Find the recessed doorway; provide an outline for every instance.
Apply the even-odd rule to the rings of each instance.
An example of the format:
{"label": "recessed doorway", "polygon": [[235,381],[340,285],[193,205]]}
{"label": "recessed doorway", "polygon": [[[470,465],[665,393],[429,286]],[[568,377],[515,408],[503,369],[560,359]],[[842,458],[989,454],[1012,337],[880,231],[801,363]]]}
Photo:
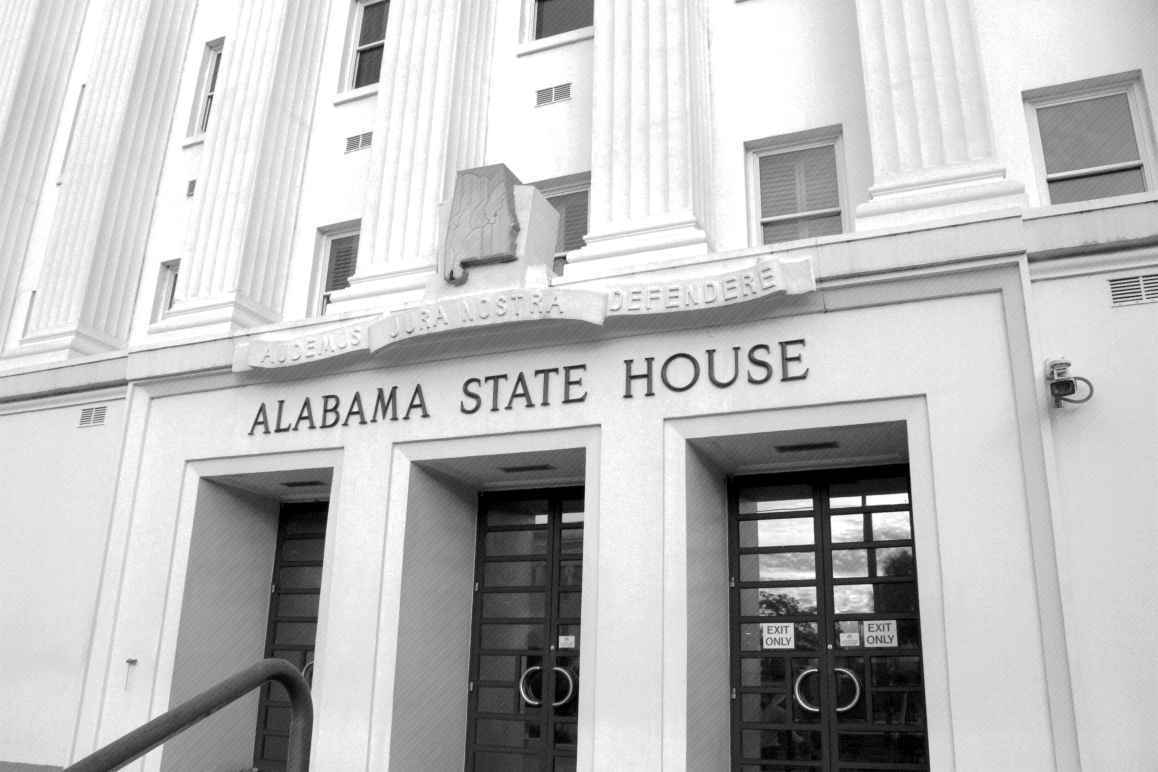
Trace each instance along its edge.
{"label": "recessed doorway", "polygon": [[482,494],[480,501],[470,672],[466,769],[475,772],[570,772],[576,768],[579,705],[581,600],[582,596],[584,504],[582,487]]}
{"label": "recessed doorway", "polygon": [[783,772],[878,769],[924,771],[929,769],[921,636],[911,498],[907,465],[741,477],[733,478],[729,492],[729,536],[732,674],[732,768],[744,772]]}

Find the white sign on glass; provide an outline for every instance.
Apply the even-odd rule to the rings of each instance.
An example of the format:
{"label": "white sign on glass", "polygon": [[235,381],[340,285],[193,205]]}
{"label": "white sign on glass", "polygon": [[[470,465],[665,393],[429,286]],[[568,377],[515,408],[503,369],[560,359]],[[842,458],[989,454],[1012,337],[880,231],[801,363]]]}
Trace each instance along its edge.
{"label": "white sign on glass", "polygon": [[785,649],[795,649],[795,624],[790,622],[774,622],[772,623],[760,623],[761,631],[762,649],[766,650]]}
{"label": "white sign on glass", "polygon": [[864,625],[865,647],[890,648],[898,646],[897,629],[897,620],[865,620]]}

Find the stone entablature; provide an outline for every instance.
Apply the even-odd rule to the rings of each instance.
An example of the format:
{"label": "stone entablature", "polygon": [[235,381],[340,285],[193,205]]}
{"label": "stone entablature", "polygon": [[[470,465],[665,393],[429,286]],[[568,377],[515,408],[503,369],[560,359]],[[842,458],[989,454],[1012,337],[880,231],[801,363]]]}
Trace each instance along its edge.
{"label": "stone entablature", "polygon": [[357,353],[370,354],[404,340],[474,328],[523,323],[539,324],[555,320],[569,320],[602,326],[609,317],[680,313],[748,303],[779,294],[802,294],[816,289],[812,256],[787,258],[766,256],[757,259],[749,268],[660,282],[624,284],[598,290],[546,287],[510,287],[471,293],[457,293],[375,317],[290,336],[282,333],[254,336],[236,344],[233,371],[284,368]]}

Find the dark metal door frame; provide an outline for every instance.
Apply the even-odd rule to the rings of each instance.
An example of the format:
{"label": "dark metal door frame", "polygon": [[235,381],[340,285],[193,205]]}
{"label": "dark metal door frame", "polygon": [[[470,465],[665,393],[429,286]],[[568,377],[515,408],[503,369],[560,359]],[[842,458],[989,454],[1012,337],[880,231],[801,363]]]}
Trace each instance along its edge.
{"label": "dark metal door frame", "polygon": [[[846,615],[838,620],[834,600],[834,587],[861,584],[881,585],[911,583],[915,594],[917,573],[898,577],[881,576],[876,568],[877,550],[901,547],[916,556],[916,547],[911,530],[906,540],[873,540],[871,516],[862,518],[863,540],[834,542],[829,489],[850,481],[905,477],[909,502],[899,505],[873,505],[866,503],[848,509],[848,514],[908,511],[911,529],[912,507],[907,465],[742,476],[728,479],[729,572],[731,577],[730,604],[730,637],[732,698],[732,769],[737,770],[756,764],[742,764],[742,717],[744,694],[769,694],[742,684],[741,624],[752,624],[755,617],[741,614],[741,590],[776,584],[772,580],[741,581],[740,521],[766,519],[739,515],[739,491],[762,486],[801,485],[811,489],[812,508],[799,514],[813,517],[813,552],[815,560],[816,613],[802,615],[816,620],[818,637],[815,650],[784,650],[781,655],[747,653],[753,661],[782,657],[789,691],[786,698],[789,724],[796,724],[793,687],[806,669],[794,667],[799,661],[817,669],[802,679],[816,679],[819,712],[815,726],[821,733],[822,761],[791,760],[763,762],[768,769],[865,770],[927,770],[927,724],[921,707],[919,724],[895,728],[901,733],[921,734],[925,761],[914,764],[850,760],[840,761],[838,728],[846,736],[856,733],[856,727],[838,723],[837,700],[843,697],[845,704],[864,712],[866,735],[875,727],[866,718],[874,715],[873,692],[888,692],[890,687],[877,688],[868,681],[875,677],[873,657],[889,655],[860,646],[847,652],[836,646],[838,621],[852,622],[847,617],[885,616],[896,619],[898,624],[919,625],[919,609],[914,598],[914,611]],[[867,562],[867,576],[837,578],[834,569],[834,545],[840,550],[864,550]],[[837,669],[860,657],[865,668],[859,673],[837,673]],[[838,680],[857,681],[854,702],[850,702]],[[923,659],[919,639],[915,649],[898,651],[896,656]],[[793,545],[764,552],[800,553],[810,548],[805,545]],[[799,615],[762,617],[762,621],[799,621]],[[806,584],[808,580],[784,580],[785,586]],[[770,516],[792,518],[791,513]],[[920,688],[923,707],[923,677]],[[837,508],[837,516],[847,511]]]}
{"label": "dark metal door frame", "polygon": [[[282,569],[321,569],[323,559],[291,559],[286,556],[286,543],[294,541],[321,540],[324,547],[328,509],[328,501],[283,503],[280,508],[274,565],[271,580],[265,650],[265,657],[285,659],[298,668],[308,683],[312,683],[313,657],[316,641],[317,611],[310,614],[285,614],[280,612],[279,599],[286,596],[320,595],[320,578],[318,588],[285,588],[280,580]],[[280,699],[280,688],[269,682],[260,689],[254,748],[254,767],[263,770],[284,770],[284,763],[267,758],[264,746],[268,738],[289,737],[288,728],[282,729],[287,714],[285,700]],[[286,643],[277,641],[278,624],[314,624],[315,630],[308,643]],[[315,526],[291,532],[290,521],[296,518],[311,518],[316,520]]]}
{"label": "dark metal door frame", "polygon": [[[576,705],[578,701],[579,679],[575,672],[580,652],[580,642],[577,634],[573,647],[564,651],[557,648],[559,627],[579,627],[579,616],[563,614],[561,595],[568,593],[581,593],[581,585],[567,584],[562,575],[563,563],[582,563],[582,551],[575,553],[564,553],[564,532],[584,529],[582,518],[576,523],[563,523],[566,501],[583,500],[583,487],[563,487],[480,493],[476,548],[476,565],[472,622],[465,769],[474,770],[476,752],[506,753],[537,757],[542,770],[554,770],[560,760],[574,765],[576,747],[554,742],[558,729],[569,725],[573,737],[577,731]],[[545,600],[544,617],[486,618],[487,623],[528,623],[542,626],[545,636],[541,646],[509,651],[503,656],[518,656],[524,661],[520,668],[539,669],[530,675],[523,669],[515,686],[541,703],[541,747],[537,753],[525,753],[520,749],[490,745],[480,742],[477,730],[480,719],[515,720],[519,714],[506,715],[481,711],[478,706],[480,691],[485,688],[501,688],[506,682],[480,680],[484,597],[488,594],[521,593],[543,591]],[[543,584],[488,588],[484,574],[487,564],[533,562],[534,553],[487,555],[486,534],[527,531],[528,525],[486,525],[486,516],[491,507],[504,503],[545,499],[548,504],[544,560],[546,564]],[[535,677],[539,679],[540,691],[536,698],[533,686]],[[516,701],[524,697],[516,690]],[[560,716],[559,711],[567,711],[567,717]],[[534,659],[539,665],[528,665]]]}

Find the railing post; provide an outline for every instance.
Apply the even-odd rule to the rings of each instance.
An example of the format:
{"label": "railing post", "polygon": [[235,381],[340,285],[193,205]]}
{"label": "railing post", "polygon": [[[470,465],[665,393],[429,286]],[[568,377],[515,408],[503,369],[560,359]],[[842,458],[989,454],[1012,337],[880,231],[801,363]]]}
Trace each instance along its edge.
{"label": "railing post", "polygon": [[145,754],[177,734],[270,680],[277,681],[285,687],[291,703],[291,719],[286,772],[308,772],[313,715],[312,701],[308,684],[297,668],[284,659],[265,659],[224,680],[66,768],[63,772],[107,772],[120,768]]}

